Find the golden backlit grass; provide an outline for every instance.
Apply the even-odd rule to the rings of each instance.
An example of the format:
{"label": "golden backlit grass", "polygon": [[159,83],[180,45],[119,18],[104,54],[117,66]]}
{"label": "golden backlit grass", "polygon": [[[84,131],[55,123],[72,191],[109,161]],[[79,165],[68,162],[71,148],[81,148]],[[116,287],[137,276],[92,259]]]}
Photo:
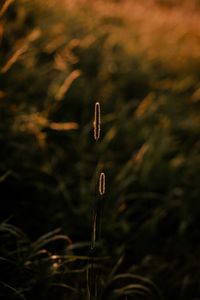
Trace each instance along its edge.
{"label": "golden backlit grass", "polygon": [[[87,17],[86,23],[90,21],[91,25],[98,22],[104,22],[104,28],[111,32],[110,41],[112,43],[120,42],[124,44],[127,51],[131,56],[137,53],[143,54],[144,61],[152,61],[160,59],[165,66],[177,69],[183,69],[188,66],[188,60],[192,59],[200,61],[200,11],[196,1],[171,1],[173,3],[177,3],[177,5],[164,5],[164,3],[170,3],[170,1],[160,2],[151,0],[141,1],[133,1],[129,0],[121,1],[91,1],[65,1],[66,11],[79,12]],[[116,26],[114,19],[119,22],[120,26]]]}

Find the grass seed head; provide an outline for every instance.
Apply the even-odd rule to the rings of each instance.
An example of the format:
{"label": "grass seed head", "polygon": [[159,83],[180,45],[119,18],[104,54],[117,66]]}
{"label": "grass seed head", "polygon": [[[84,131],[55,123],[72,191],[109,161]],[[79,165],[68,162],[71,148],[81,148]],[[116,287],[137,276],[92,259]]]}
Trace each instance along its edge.
{"label": "grass seed head", "polygon": [[102,172],[100,175],[99,180],[99,191],[100,195],[104,195],[105,193],[105,173]]}
{"label": "grass seed head", "polygon": [[101,130],[100,126],[101,120],[100,103],[98,102],[95,103],[94,119],[94,124],[93,122],[94,130],[94,138],[97,142],[99,140],[100,136],[100,128]]}

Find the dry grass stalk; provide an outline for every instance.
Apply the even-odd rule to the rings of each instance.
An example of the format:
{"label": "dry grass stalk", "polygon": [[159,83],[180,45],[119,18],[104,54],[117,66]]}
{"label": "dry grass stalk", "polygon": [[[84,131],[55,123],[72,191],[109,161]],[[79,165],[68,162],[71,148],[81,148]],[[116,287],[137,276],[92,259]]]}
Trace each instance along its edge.
{"label": "dry grass stalk", "polygon": [[68,75],[64,82],[60,87],[55,97],[55,98],[57,101],[61,101],[67,92],[74,81],[76,79],[81,76],[81,71],[79,70],[75,70],[71,72],[69,76]]}
{"label": "dry grass stalk", "polygon": [[79,127],[78,123],[74,122],[63,122],[61,123],[53,122],[49,124],[49,128],[51,128],[53,130],[60,131],[75,130],[79,128]]}
{"label": "dry grass stalk", "polygon": [[7,0],[7,2],[6,0],[0,10],[0,17],[2,17],[7,10],[10,5],[11,4],[15,1],[13,0]]}
{"label": "dry grass stalk", "polygon": [[40,37],[41,33],[40,29],[34,29],[23,41],[21,47],[19,48],[14,52],[6,63],[0,71],[0,73],[6,73],[18,60],[29,48],[31,43],[38,39]]}

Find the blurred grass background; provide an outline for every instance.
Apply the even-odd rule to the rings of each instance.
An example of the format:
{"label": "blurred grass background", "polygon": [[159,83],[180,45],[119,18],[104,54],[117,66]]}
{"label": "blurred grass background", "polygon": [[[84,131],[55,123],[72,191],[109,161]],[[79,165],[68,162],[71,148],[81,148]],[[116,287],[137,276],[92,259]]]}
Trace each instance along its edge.
{"label": "blurred grass background", "polygon": [[[126,270],[131,264],[134,272],[152,279],[160,288],[165,299],[200,299],[200,243],[199,222],[200,208],[199,200],[200,190],[200,125],[200,1],[152,1],[59,1],[25,0],[9,1],[1,0],[0,13],[0,158],[1,222],[7,221],[25,231],[32,240],[58,227],[75,242],[88,242],[91,234],[91,208],[94,198],[93,192],[96,164],[106,172],[106,199],[103,224],[104,254],[114,258],[124,255],[122,270]],[[100,101],[102,106],[102,139],[99,145],[93,144],[92,133],[93,110],[95,101]],[[13,284],[20,289],[25,275],[16,271],[19,280]],[[6,268],[0,277],[9,284],[8,274],[11,270]],[[46,294],[39,293],[36,299],[47,299]],[[3,243],[0,247],[2,253],[9,253]],[[35,295],[29,292],[27,299],[34,299]],[[60,299],[68,299],[66,295],[56,296]],[[2,299],[9,299],[10,296],[2,294]],[[8,237],[6,244],[10,245]]]}

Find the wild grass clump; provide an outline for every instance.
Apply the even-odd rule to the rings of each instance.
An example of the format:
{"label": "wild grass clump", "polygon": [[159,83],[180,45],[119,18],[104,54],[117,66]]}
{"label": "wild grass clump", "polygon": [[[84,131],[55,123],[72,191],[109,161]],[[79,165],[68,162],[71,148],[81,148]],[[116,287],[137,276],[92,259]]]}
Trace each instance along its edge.
{"label": "wild grass clump", "polygon": [[0,296],[5,299],[33,299],[37,296],[37,299],[55,299],[56,296],[62,299],[115,299],[125,295],[135,294],[142,295],[146,297],[154,296],[154,299],[161,299],[157,288],[151,281],[139,276],[134,275],[130,273],[117,274],[117,270],[122,262],[122,258],[110,271],[107,265],[108,257],[93,257],[93,267],[95,268],[91,274],[95,275],[94,280],[98,279],[96,271],[101,270],[101,281],[97,282],[101,284],[98,288],[98,294],[91,294],[92,290],[91,288],[88,295],[87,284],[88,268],[91,260],[90,256],[76,254],[77,249],[84,249],[84,243],[73,243],[68,236],[60,233],[60,229],[57,229],[38,238],[36,241],[32,242],[27,235],[18,228],[7,222],[0,223],[0,234],[1,242],[5,246],[1,247],[0,258],[1,273],[0,280]]}
{"label": "wild grass clump", "polygon": [[[102,276],[99,284],[107,297],[131,298],[129,285],[143,283],[132,281],[114,282],[115,286],[106,290],[107,274],[119,256],[125,258],[117,270],[117,274],[128,273],[149,278],[159,286],[165,299],[191,300],[199,297],[199,215],[200,211],[199,200],[200,147],[199,140],[199,102],[200,98],[199,73],[199,13],[197,1],[196,8],[186,1],[184,5],[175,5],[170,1],[141,1],[137,3],[130,1],[77,1],[67,7],[56,5],[51,1],[4,1],[0,2],[0,120],[0,158],[0,188],[2,203],[0,215],[2,221],[9,218],[10,222],[28,234],[30,242],[21,237],[13,238],[3,230],[1,237],[5,239],[0,248],[4,263],[2,277],[4,298],[25,296],[29,299],[40,299],[65,297],[69,290],[65,284],[86,294],[87,271],[91,262],[91,256],[87,253],[90,246],[91,203],[94,199],[94,185],[99,189],[98,179],[101,172],[106,173],[106,208],[103,213],[102,226],[103,247],[100,261],[93,263],[101,272]],[[66,248],[79,256],[88,258],[64,263],[62,272],[52,269],[46,252],[33,260],[33,271],[23,267],[24,255],[29,258],[30,245],[46,232],[50,232],[59,227],[78,243],[67,246],[67,242],[55,240],[52,251],[45,244],[41,247],[55,255],[66,255]],[[100,133],[98,112],[96,118],[96,143],[91,136],[91,117],[93,113],[93,99],[100,99],[103,110]],[[46,292],[51,282],[61,285],[54,289],[55,294]],[[9,264],[10,257],[12,262],[19,259],[20,268]],[[98,177],[94,171],[94,165],[99,170]],[[17,274],[12,280],[9,274]],[[60,264],[55,258],[55,267]],[[80,296],[70,296],[74,300]],[[104,190],[102,183],[99,191]]]}

